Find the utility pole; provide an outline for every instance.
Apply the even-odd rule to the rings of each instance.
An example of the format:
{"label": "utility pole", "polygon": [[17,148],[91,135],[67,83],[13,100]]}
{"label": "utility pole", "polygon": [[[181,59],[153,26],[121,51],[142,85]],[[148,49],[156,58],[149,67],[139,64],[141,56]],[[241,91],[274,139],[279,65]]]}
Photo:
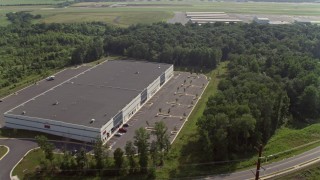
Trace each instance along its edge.
{"label": "utility pole", "polygon": [[255,180],[259,180],[259,176],[261,161],[262,149],[262,147],[263,149],[262,144],[260,144],[259,149],[259,153],[257,165],[256,172],[255,176],[256,174]]}

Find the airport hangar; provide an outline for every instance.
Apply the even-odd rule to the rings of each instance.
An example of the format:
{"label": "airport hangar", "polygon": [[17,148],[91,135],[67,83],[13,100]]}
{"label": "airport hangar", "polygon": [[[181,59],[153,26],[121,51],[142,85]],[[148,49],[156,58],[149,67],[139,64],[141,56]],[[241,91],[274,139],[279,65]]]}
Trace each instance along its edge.
{"label": "airport hangar", "polygon": [[173,77],[173,65],[167,64],[136,61],[116,60],[118,61],[107,61],[96,66],[35,97],[20,105],[4,113],[6,127],[18,129],[23,129],[43,132],[81,141],[92,142],[99,138],[105,143],[117,130],[122,124],[127,122],[140,108],[149,99],[160,89],[163,84]]}

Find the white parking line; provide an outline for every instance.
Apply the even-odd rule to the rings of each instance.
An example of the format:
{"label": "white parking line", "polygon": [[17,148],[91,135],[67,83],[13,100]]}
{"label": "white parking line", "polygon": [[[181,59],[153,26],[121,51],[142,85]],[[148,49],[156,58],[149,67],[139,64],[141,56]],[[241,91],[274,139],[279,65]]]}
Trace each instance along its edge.
{"label": "white parking line", "polygon": [[189,117],[193,111],[196,106],[198,102],[201,98],[207,87],[210,81],[209,80],[203,89],[202,93],[200,94],[199,99],[198,97],[190,112],[186,118],[185,119],[182,125],[171,142],[171,144],[174,142],[177,137],[184,126],[184,124],[188,121]]}

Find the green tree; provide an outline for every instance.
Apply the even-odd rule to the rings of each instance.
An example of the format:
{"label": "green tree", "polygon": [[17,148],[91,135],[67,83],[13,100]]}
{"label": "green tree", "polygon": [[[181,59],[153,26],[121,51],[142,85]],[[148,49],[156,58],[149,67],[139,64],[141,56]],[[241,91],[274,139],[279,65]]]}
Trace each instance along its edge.
{"label": "green tree", "polygon": [[145,129],[141,127],[135,131],[134,141],[134,145],[137,146],[138,152],[139,161],[140,169],[141,172],[145,173],[147,172],[148,162],[148,149],[149,145],[148,141],[150,137],[150,135]]}
{"label": "green tree", "polygon": [[123,166],[124,158],[123,156],[124,152],[119,148],[117,148],[114,152],[114,159],[115,167],[117,168],[118,172],[118,174],[121,170]]}
{"label": "green tree", "polygon": [[99,169],[103,169],[104,167],[104,163],[105,155],[104,151],[103,144],[100,138],[98,138],[95,143],[94,146],[94,157],[96,164],[96,168]]}
{"label": "green tree", "polygon": [[299,98],[299,108],[301,116],[307,118],[315,118],[319,116],[320,108],[320,97],[318,88],[317,88],[313,86],[310,86],[306,87],[302,94]]}
{"label": "green tree", "polygon": [[137,166],[136,162],[134,158],[136,150],[135,152],[135,148],[132,142],[133,141],[127,141],[126,144],[125,149],[125,153],[129,162],[129,173],[134,173],[136,170]]}
{"label": "green tree", "polygon": [[79,152],[76,154],[76,158],[77,166],[80,170],[84,169],[84,168],[87,164],[88,160],[86,154],[86,150],[83,148],[81,148]]}
{"label": "green tree", "polygon": [[155,123],[154,131],[151,133],[156,136],[156,138],[157,150],[161,152],[159,153],[160,157],[160,165],[163,165],[164,153],[165,152],[167,152],[169,148],[167,142],[169,141],[169,137],[167,133],[167,131],[168,129],[163,121],[160,121]]}
{"label": "green tree", "polygon": [[152,141],[150,145],[150,153],[153,165],[153,166],[157,166],[158,164],[158,154],[159,154],[157,145],[156,141]]}
{"label": "green tree", "polygon": [[45,136],[41,135],[40,136],[36,136],[35,138],[38,144],[38,145],[40,148],[45,154],[45,158],[51,162],[51,164],[54,158],[53,154],[54,146],[52,143],[48,142],[48,140]]}

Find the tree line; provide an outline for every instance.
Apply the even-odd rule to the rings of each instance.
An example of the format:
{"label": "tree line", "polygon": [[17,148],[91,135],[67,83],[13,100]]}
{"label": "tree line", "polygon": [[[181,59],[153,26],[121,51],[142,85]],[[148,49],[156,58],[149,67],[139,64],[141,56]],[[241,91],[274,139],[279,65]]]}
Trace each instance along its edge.
{"label": "tree line", "polygon": [[[41,176],[54,175],[57,177],[62,176],[72,176],[77,175],[111,177],[120,176],[125,177],[131,175],[141,175],[138,177],[144,177],[147,179],[155,179],[155,169],[160,166],[162,166],[170,148],[170,143],[167,128],[163,122],[155,122],[154,130],[150,133],[144,128],[140,128],[135,131],[134,141],[128,141],[123,149],[119,148],[115,149],[113,153],[113,157],[109,157],[109,148],[103,145],[101,139],[97,139],[93,146],[92,155],[88,154],[86,149],[83,147],[78,151],[71,151],[63,148],[63,155],[54,155],[54,151],[55,147],[53,143],[49,142],[47,138],[42,135],[35,138],[41,150],[44,154],[44,159],[41,159],[39,168],[25,176],[28,178],[33,178]],[[150,140],[150,135],[154,136],[154,140]]]}

